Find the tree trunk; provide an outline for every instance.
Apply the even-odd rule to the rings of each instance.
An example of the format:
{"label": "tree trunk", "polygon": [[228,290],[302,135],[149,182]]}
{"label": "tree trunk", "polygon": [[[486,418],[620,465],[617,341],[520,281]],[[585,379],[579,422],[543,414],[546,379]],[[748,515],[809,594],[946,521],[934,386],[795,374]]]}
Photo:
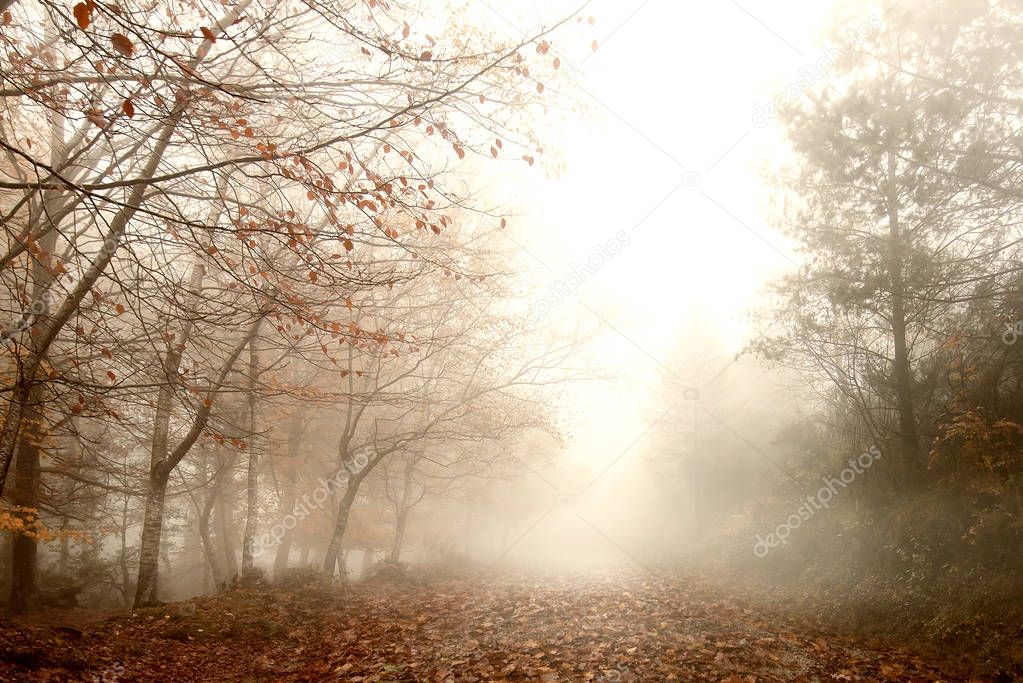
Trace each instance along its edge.
{"label": "tree trunk", "polygon": [[406,529],[409,510],[404,508],[396,515],[396,524],[395,533],[389,557],[389,561],[393,563],[399,563],[400,556]]}
{"label": "tree trunk", "polygon": [[402,492],[395,504],[396,517],[395,522],[395,533],[389,557],[390,562],[397,563],[399,560],[408,520],[411,508],[414,503],[411,499],[416,460],[410,454],[406,459],[403,473]]}
{"label": "tree trunk", "polygon": [[889,266],[892,300],[892,326],[894,351],[893,366],[893,379],[898,415],[902,468],[911,476],[916,473],[920,465],[920,452],[912,387],[912,372],[907,339],[907,328],[905,304],[906,294],[903,273],[903,258],[899,220],[900,206],[896,183],[896,162],[893,154],[889,152],[887,158],[888,182]]}
{"label": "tree trunk", "polygon": [[204,559],[202,565],[202,595],[210,595],[216,592],[215,590],[212,578],[211,567],[209,561],[208,549],[204,539],[200,539],[204,555]]}
{"label": "tree trunk", "polygon": [[340,555],[342,541],[349,517],[351,508],[354,501],[359,482],[353,476],[349,481],[344,493],[340,501],[332,536],[324,557],[323,570],[332,576]]}
{"label": "tree trunk", "polygon": [[157,582],[163,517],[169,473],[165,471],[165,466],[158,462],[151,468],[147,492],[142,533],[140,541],[139,566],[134,603],[135,608],[157,605],[158,601]]}
{"label": "tree trunk", "polygon": [[217,491],[215,505],[216,509],[215,513],[217,534],[223,554],[226,571],[226,577],[237,577],[239,569],[232,530],[232,509],[228,502],[226,491],[222,488]]}
{"label": "tree trunk", "polygon": [[374,552],[372,548],[367,547],[363,549],[363,554],[360,572],[360,578],[367,578],[372,567],[373,556]]}
{"label": "tree trunk", "polygon": [[[183,351],[190,338],[193,324],[189,321],[185,324],[179,342],[170,344],[162,360],[163,380],[158,393],[150,455],[150,472],[140,549],[139,572],[136,585],[135,608],[157,604],[157,577],[163,514],[170,470],[167,466],[170,424],[175,387],[179,380],[179,371]],[[201,263],[195,263],[189,278],[189,289],[197,293],[201,285],[205,270]]]}
{"label": "tree trunk", "polygon": [[[210,518],[217,495],[217,481],[220,473],[214,473],[214,482],[206,494],[203,509],[199,512],[198,527],[206,565],[213,583],[213,592],[219,591],[222,587],[223,579],[222,574],[210,533]],[[207,468],[204,467],[204,475]]]}
{"label": "tree trunk", "polygon": [[128,566],[127,531],[129,520],[129,516],[130,496],[126,494],[123,498],[121,517],[120,539],[119,566],[121,574],[121,584],[120,589],[123,603],[127,608],[131,603],[131,578]]}
{"label": "tree trunk", "polygon": [[[296,477],[303,428],[299,414],[297,410],[289,417],[288,444],[288,475],[286,483],[286,489],[283,493],[279,517],[282,519],[293,512],[295,501],[295,489],[297,485]],[[287,570],[293,541],[293,529],[284,528],[284,532],[277,549],[274,565],[274,578],[281,578]]]}
{"label": "tree trunk", "polygon": [[291,535],[288,530],[286,530],[280,541],[275,556],[273,571],[274,578],[280,578],[284,576],[288,569],[291,551],[293,543]]}
{"label": "tree trunk", "polygon": [[242,576],[246,575],[252,571],[253,567],[254,546],[257,523],[258,505],[258,460],[256,444],[257,438],[257,402],[256,389],[258,366],[258,352],[255,338],[249,343],[249,375],[250,383],[248,400],[249,434],[248,461],[246,483],[246,518],[243,535],[242,564]]}
{"label": "tree trunk", "polygon": [[[0,436],[0,454],[4,459],[0,469],[0,494],[3,490],[11,454],[16,453],[15,490],[11,498],[14,505],[33,509],[32,514],[38,515],[40,453],[45,432],[44,384],[39,371],[39,363],[30,361],[23,366],[18,364],[19,376],[9,401],[8,416]],[[36,590],[37,542],[31,536],[20,534],[14,537],[12,561],[11,607],[14,613],[25,613],[34,601]],[[31,319],[26,346],[31,358],[40,358],[47,350],[36,340],[45,330],[45,317],[51,313],[47,294],[53,281],[47,258],[33,258],[31,265],[32,293],[31,311],[36,317]],[[50,131],[50,163],[55,168],[65,163],[64,118],[58,114],[47,115]],[[46,190],[35,212],[40,223],[48,221],[61,198],[52,190]],[[39,240],[40,253],[53,254],[56,245],[57,230],[51,230]],[[52,23],[47,22],[47,34],[54,34]]]}
{"label": "tree trunk", "polygon": [[346,587],[348,586],[347,557],[347,550],[342,549],[337,560],[337,570],[342,585]]}
{"label": "tree trunk", "polygon": [[209,519],[212,511],[214,498],[210,496],[205,504],[199,519],[199,532],[202,543],[204,558],[214,586],[214,592],[220,590],[224,581],[210,533]]}
{"label": "tree trunk", "polygon": [[[24,509],[20,512],[26,520],[38,520],[39,462],[41,442],[44,428],[40,402],[43,384],[34,384],[30,393],[31,398],[18,440],[18,449],[15,464],[14,488],[11,497],[13,505]],[[35,538],[26,534],[15,534],[13,539],[10,605],[14,614],[24,614],[34,606],[36,594],[37,546]]]}
{"label": "tree trunk", "polygon": [[[163,515],[170,471],[167,467],[167,458],[169,450],[169,435],[173,396],[183,349],[190,336],[191,324],[187,324],[180,345],[172,345],[167,351],[163,360],[164,381],[159,390],[155,415],[150,458],[150,470],[140,547],[139,566],[134,607],[157,605],[157,578]],[[191,279],[194,287],[201,282],[202,270],[197,264],[194,268]]]}
{"label": "tree trunk", "polygon": [[62,533],[66,531],[68,521],[68,517],[63,517],[61,525],[62,535],[60,539],[60,546],[58,564],[58,570],[61,576],[67,576],[69,571],[70,550],[69,543],[69,538]]}
{"label": "tree trunk", "polygon": [[467,502],[465,525],[464,554],[466,559],[470,559],[472,531],[474,512],[474,499],[470,496]]}
{"label": "tree trunk", "polygon": [[[204,594],[214,593],[220,590],[223,579],[221,569],[216,557],[215,549],[211,538],[210,519],[216,497],[216,492],[219,480],[219,470],[214,470],[211,477],[212,483],[206,489],[202,508],[199,512],[197,523],[204,562]],[[210,477],[211,473],[209,469],[209,454],[204,449],[201,461],[201,470],[203,478]],[[212,582],[212,589],[208,584]]]}
{"label": "tree trunk", "polygon": [[18,379],[14,386],[8,399],[8,406],[3,427],[0,431],[0,495],[3,492],[13,456],[18,446],[18,437],[29,401],[29,395],[31,383],[28,378],[23,376]]}

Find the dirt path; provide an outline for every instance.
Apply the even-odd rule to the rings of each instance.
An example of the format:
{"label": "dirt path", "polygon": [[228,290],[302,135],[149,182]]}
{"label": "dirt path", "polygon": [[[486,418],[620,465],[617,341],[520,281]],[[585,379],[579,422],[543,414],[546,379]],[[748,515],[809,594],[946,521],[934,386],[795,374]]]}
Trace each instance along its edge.
{"label": "dirt path", "polygon": [[133,681],[660,681],[965,680],[966,671],[905,653],[874,649],[846,639],[805,632],[677,581],[636,577],[591,578],[584,580],[521,578],[357,586],[346,595],[330,588],[240,589],[221,596],[193,600],[70,628],[60,626],[52,616],[44,623],[0,623],[0,679],[34,681],[95,680],[119,683]]}

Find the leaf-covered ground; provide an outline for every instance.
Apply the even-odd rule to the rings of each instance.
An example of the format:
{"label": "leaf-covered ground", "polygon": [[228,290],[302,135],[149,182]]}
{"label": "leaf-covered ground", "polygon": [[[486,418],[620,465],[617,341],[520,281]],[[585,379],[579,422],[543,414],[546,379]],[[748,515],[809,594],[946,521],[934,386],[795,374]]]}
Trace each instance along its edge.
{"label": "leaf-covered ground", "polygon": [[330,587],[244,588],[226,594],[85,622],[72,613],[53,613],[29,622],[0,622],[0,680],[51,681],[490,681],[855,681],[859,680],[930,681],[971,679],[966,665],[827,635],[748,608],[682,580],[613,575],[581,578],[493,577],[432,582],[369,582],[344,592]]}

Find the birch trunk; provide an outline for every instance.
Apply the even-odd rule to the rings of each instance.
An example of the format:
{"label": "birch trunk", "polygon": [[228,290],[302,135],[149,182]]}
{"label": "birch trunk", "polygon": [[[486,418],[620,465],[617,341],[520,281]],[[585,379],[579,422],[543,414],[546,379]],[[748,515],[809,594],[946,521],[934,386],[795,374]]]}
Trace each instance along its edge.
{"label": "birch trunk", "polygon": [[323,566],[324,571],[332,576],[341,553],[341,544],[348,522],[351,508],[354,502],[358,484],[353,476],[349,481],[344,493],[339,503],[338,510],[332,535],[324,557]]}
{"label": "birch trunk", "polygon": [[258,476],[257,433],[258,429],[256,388],[258,368],[258,352],[255,338],[249,343],[249,378],[250,382],[248,399],[249,435],[248,461],[246,483],[246,518],[243,536],[242,563],[242,576],[248,575],[253,569],[254,545],[257,525],[258,505]]}

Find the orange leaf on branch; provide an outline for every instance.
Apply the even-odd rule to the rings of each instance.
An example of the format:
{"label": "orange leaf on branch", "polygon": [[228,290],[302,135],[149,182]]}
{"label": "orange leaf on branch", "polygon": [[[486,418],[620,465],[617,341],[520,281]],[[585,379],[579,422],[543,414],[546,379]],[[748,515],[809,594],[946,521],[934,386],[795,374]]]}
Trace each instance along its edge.
{"label": "orange leaf on branch", "polygon": [[73,7],[73,14],[80,29],[84,30],[88,28],[91,23],[91,12],[94,5],[92,2],[80,2]]}
{"label": "orange leaf on branch", "polygon": [[134,45],[128,37],[120,33],[114,33],[111,37],[111,41],[112,45],[116,51],[126,58],[131,58],[134,53]]}

